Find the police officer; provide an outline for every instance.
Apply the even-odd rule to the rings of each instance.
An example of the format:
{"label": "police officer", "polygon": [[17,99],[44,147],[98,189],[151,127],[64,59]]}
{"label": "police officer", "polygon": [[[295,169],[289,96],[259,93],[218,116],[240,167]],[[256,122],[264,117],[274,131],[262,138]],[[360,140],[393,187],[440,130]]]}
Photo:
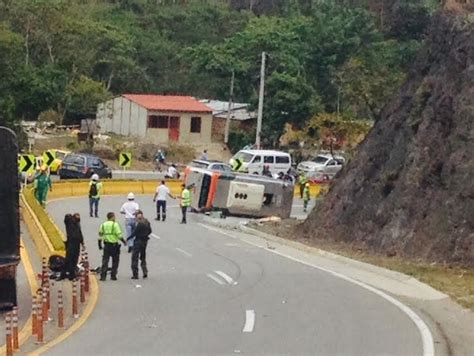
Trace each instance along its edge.
{"label": "police officer", "polygon": [[137,210],[135,214],[136,216],[136,225],[131,234],[126,240],[134,239],[131,262],[132,275],[132,279],[138,279],[138,260],[140,259],[141,263],[141,267],[143,274],[143,278],[146,279],[148,275],[148,272],[146,258],[146,249],[149,236],[152,232],[150,224],[148,220],[144,216],[142,210]]}
{"label": "police officer", "polygon": [[185,224],[187,223],[186,219],[186,215],[188,207],[191,205],[191,194],[189,188],[184,185],[186,184],[182,184],[182,188],[181,197],[176,197],[181,200],[180,204],[182,213],[182,219],[181,224]]}
{"label": "police officer", "polygon": [[115,215],[112,211],[107,214],[107,221],[101,224],[99,231],[99,238],[98,243],[99,249],[103,251],[101,274],[100,280],[105,282],[108,268],[109,259],[112,258],[112,263],[111,280],[117,280],[117,272],[119,264],[120,248],[120,241],[126,246],[126,242],[122,236],[122,231],[119,224],[115,220]]}

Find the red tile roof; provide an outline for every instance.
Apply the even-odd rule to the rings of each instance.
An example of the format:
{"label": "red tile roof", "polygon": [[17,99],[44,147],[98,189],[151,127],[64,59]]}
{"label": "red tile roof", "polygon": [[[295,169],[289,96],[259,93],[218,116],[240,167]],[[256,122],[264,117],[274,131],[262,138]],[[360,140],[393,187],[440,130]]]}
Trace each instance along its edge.
{"label": "red tile roof", "polygon": [[158,111],[185,112],[212,113],[212,109],[190,96],[153,95],[133,94],[124,94],[123,97],[138,104],[139,105],[149,110]]}

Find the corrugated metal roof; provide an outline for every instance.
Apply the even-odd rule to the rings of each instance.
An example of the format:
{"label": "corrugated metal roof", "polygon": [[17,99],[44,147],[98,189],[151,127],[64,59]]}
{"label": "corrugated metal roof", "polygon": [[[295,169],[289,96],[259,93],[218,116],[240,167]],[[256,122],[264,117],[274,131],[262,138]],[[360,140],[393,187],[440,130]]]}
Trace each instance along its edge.
{"label": "corrugated metal roof", "polygon": [[193,97],[189,96],[156,95],[134,94],[123,94],[122,96],[127,99],[134,102],[143,107],[149,110],[158,111],[185,112],[208,113],[212,113],[212,109],[199,101]]}
{"label": "corrugated metal roof", "polygon": [[[232,103],[231,114],[231,119],[234,120],[243,121],[257,118],[257,113],[248,110],[249,104],[245,103]],[[227,101],[223,101],[208,99],[203,99],[199,101],[205,104],[213,110],[213,116],[219,118],[226,118],[229,103]]]}

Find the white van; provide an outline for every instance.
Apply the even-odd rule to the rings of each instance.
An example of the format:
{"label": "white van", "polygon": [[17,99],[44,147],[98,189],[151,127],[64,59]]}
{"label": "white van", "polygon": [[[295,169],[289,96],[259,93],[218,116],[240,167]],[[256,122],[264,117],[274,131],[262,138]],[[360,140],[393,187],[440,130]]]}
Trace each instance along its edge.
{"label": "white van", "polygon": [[229,162],[233,168],[237,159],[243,164],[237,171],[261,175],[263,170],[264,164],[268,166],[272,174],[276,175],[281,172],[286,173],[291,167],[291,157],[288,153],[274,150],[241,150],[233,156]]}

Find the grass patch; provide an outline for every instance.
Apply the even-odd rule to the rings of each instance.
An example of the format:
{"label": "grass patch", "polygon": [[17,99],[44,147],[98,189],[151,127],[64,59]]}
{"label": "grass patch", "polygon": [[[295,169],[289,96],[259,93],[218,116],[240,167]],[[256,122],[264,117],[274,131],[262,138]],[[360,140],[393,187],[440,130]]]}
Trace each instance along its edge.
{"label": "grass patch", "polygon": [[23,190],[23,194],[27,203],[33,211],[37,218],[44,229],[55,251],[61,251],[65,250],[65,246],[61,232],[45,210],[38,202],[35,197],[32,188],[29,187]]}

